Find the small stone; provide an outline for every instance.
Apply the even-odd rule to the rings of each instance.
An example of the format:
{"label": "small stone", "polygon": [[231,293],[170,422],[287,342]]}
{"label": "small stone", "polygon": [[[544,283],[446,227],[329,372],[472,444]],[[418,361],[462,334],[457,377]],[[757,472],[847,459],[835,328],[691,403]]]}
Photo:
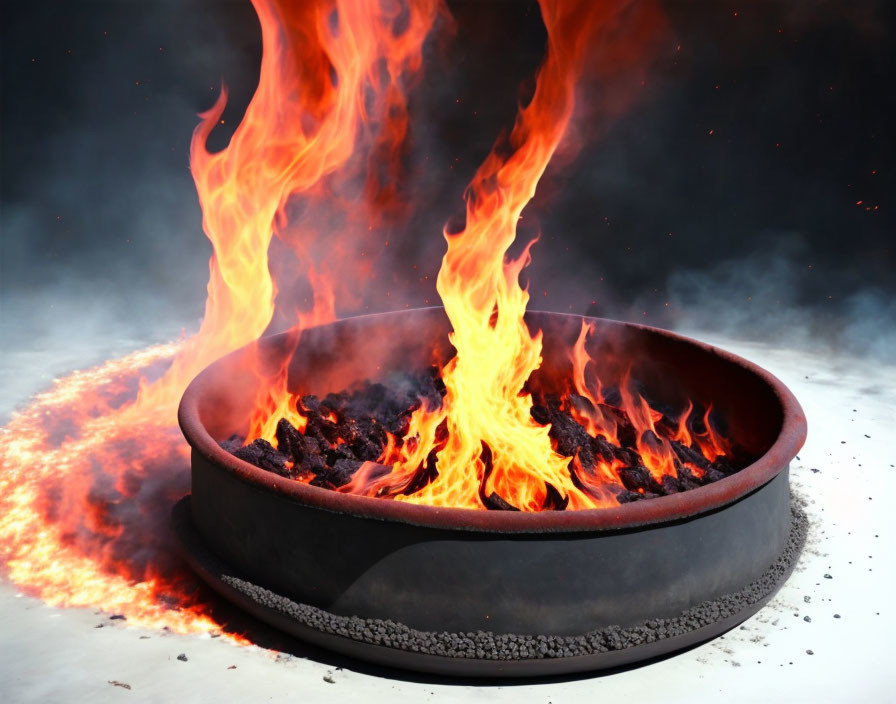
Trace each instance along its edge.
{"label": "small stone", "polygon": [[323,681],[333,684],[335,683],[335,679],[333,678],[331,674],[328,674],[323,677]]}
{"label": "small stone", "polygon": [[177,660],[184,662],[188,662],[188,656],[184,653],[182,653],[177,656]]}
{"label": "small stone", "polygon": [[810,649],[807,649],[806,652],[809,655],[814,655],[814,651]]}
{"label": "small stone", "polygon": [[825,579],[832,579],[832,576],[828,573],[826,573],[823,575]]}

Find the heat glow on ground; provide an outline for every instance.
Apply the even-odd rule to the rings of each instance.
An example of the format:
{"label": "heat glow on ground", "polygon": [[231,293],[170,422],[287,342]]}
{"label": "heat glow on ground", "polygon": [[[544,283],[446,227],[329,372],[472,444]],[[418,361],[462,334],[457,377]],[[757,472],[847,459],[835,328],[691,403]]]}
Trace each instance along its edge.
{"label": "heat glow on ground", "polygon": [[175,424],[175,405],[163,401],[152,407],[137,400],[140,387],[166,367],[179,348],[179,342],[152,346],[55,380],[51,388],[36,395],[14,415],[0,433],[0,561],[7,577],[24,591],[52,606],[93,608],[124,616],[131,625],[188,633],[217,633],[243,643],[241,636],[226,632],[211,614],[210,600],[178,557],[167,525],[171,505],[189,491],[189,449]]}

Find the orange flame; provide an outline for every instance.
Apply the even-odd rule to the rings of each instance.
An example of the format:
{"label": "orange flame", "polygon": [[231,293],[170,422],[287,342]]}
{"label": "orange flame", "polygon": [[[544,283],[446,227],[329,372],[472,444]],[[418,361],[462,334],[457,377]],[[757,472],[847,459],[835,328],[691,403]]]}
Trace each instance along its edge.
{"label": "orange flame", "polygon": [[[191,166],[203,214],[203,228],[213,247],[205,315],[198,333],[181,344],[152,348],[59,380],[51,391],[38,396],[3,429],[0,458],[0,559],[12,580],[51,604],[98,607],[123,613],[132,624],[193,632],[219,629],[207,598],[174,555],[166,527],[171,504],[188,491],[187,451],[173,423],[175,407],[187,382],[214,359],[259,338],[271,323],[278,302],[270,252],[274,236],[294,253],[298,268],[314,287],[313,306],[295,312],[299,327],[332,319],[338,294],[331,272],[353,243],[379,221],[403,209],[396,185],[408,131],[406,91],[420,69],[423,42],[442,10],[437,0],[253,0],[261,25],[264,51],[258,89],[226,149],[210,154],[206,141],[226,108],[226,88],[196,129],[191,145]],[[640,31],[628,45],[616,35],[620,15],[631,10],[629,3],[542,0],[548,46],[531,101],[521,109],[512,132],[489,154],[467,190],[466,224],[460,233],[445,233],[448,248],[436,283],[452,325],[456,355],[441,372],[448,392],[440,409],[423,406],[412,415],[405,438],[390,437],[379,462],[365,464],[345,490],[421,503],[478,508],[493,494],[518,509],[585,508],[611,503],[618,460],[598,460],[592,471],[552,450],[548,429],[531,419],[532,400],[523,385],[541,363],[541,333],[531,334],[522,319],[530,296],[518,279],[528,262],[531,243],[519,257],[508,259],[519,219],[548,164],[567,134],[575,107],[574,92],[594,46],[603,47],[601,73],[634,61],[648,35]],[[301,429],[304,417],[286,388],[285,368],[262,383],[249,436],[274,440],[275,421],[284,416]],[[364,223],[359,232],[337,233],[320,227],[321,218],[290,219],[290,205],[300,196],[326,212],[357,184],[361,173]],[[615,441],[617,427],[597,385],[587,377],[584,330],[574,351],[576,391],[592,403],[589,429]],[[643,400],[624,389],[622,413],[638,428],[640,449],[654,474],[667,471],[668,453],[647,434],[658,420]],[[677,432],[708,452],[726,453],[707,411],[700,423],[684,415]],[[579,484],[574,484],[567,465],[578,467]],[[416,486],[422,466],[427,484]],[[357,225],[348,213],[346,229]]]}
{"label": "orange flame", "polygon": [[[176,405],[188,381],[217,357],[260,338],[274,315],[276,288],[269,269],[268,248],[275,233],[292,247],[315,288],[314,309],[299,316],[299,325],[333,318],[333,293],[312,257],[310,242],[327,236],[311,227],[290,228],[288,204],[297,195],[326,196],[325,185],[334,180],[353,181],[359,164],[387,165],[385,180],[371,171],[366,191],[371,210],[395,206],[396,196],[389,193],[389,178],[395,175],[408,124],[403,92],[420,67],[422,43],[441,9],[437,0],[371,3],[366,0],[320,0],[297,2],[253,0],[262,28],[263,56],[258,88],[227,148],[210,154],[205,143],[225,108],[226,88],[195,130],[191,146],[191,166],[203,214],[203,227],[213,246],[205,316],[197,334],[182,344],[153,348],[62,379],[47,393],[39,395],[4,428],[0,454],[0,558],[12,580],[53,605],[92,606],[121,612],[134,625],[166,626],[184,633],[218,629],[208,604],[168,543],[167,521],[171,505],[189,490],[188,454],[174,423]],[[284,406],[285,374],[271,379],[267,415],[296,408]],[[160,364],[168,369],[155,381],[146,381],[143,374],[158,376]]]}
{"label": "orange flame", "polygon": [[[444,232],[448,245],[436,285],[453,329],[450,339],[457,353],[441,372],[447,391],[443,405],[448,434],[444,447],[437,452],[437,478],[415,493],[396,497],[400,500],[431,505],[483,508],[483,497],[494,493],[514,507],[526,511],[540,511],[551,502],[578,507],[598,505],[596,498],[575,486],[568,470],[570,460],[553,451],[546,427],[538,425],[531,417],[532,398],[522,387],[541,362],[541,331],[531,334],[523,319],[529,296],[518,278],[529,261],[531,242],[519,257],[508,259],[508,252],[515,239],[517,224],[551,158],[559,146],[574,112],[576,83],[582,72],[588,49],[617,16],[622,6],[585,0],[569,2],[541,0],[542,14],[548,37],[546,55],[537,77],[535,91],[530,103],[521,109],[506,143],[499,143],[480,167],[468,189],[465,227],[458,234]],[[395,464],[395,471],[402,473],[414,468],[414,460]]]}

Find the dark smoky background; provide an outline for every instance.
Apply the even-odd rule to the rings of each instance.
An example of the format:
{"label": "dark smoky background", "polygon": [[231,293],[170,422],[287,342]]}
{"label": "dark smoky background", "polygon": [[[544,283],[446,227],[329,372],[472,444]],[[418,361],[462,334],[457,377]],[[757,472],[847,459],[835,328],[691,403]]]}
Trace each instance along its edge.
{"label": "dark smoky background", "polygon": [[[804,343],[893,359],[896,324],[893,192],[893,2],[661,2],[666,24],[645,74],[617,77],[635,96],[622,115],[608,120],[601,109],[602,85],[589,85],[576,126],[577,157],[552,164],[521,225],[521,236],[541,235],[528,273],[534,308],[593,314],[785,344]],[[202,315],[210,254],[188,165],[188,145],[199,112],[211,106],[224,80],[232,96],[209,147],[223,148],[251,98],[260,66],[260,30],[249,0],[167,0],[148,3],[97,1],[86,2],[2,3],[2,247],[0,289],[5,386],[14,390],[20,364],[44,365],[50,371],[100,361],[106,353],[192,332]],[[443,26],[426,48],[425,75],[410,96],[412,144],[400,190],[413,203],[412,216],[393,222],[376,283],[340,314],[437,304],[435,278],[444,248],[441,227],[463,213],[462,191],[502,128],[508,128],[541,58],[545,36],[536,4],[528,2],[450,2],[454,27]]]}

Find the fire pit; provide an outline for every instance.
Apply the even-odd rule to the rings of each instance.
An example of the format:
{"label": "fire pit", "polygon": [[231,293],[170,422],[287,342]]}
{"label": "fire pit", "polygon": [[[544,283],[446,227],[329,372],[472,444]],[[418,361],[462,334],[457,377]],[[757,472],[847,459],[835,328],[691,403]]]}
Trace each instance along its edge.
{"label": "fire pit", "polygon": [[[286,478],[239,460],[218,443],[244,428],[263,377],[286,367],[289,388],[322,395],[358,380],[382,378],[387,372],[449,359],[448,322],[441,308],[352,318],[304,331],[299,339],[290,333],[266,338],[213,364],[195,379],[183,397],[178,418],[192,449],[192,494],[175,507],[174,523],[192,567],[224,596],[261,619],[310,642],[366,660],[424,671],[472,676],[525,676],[606,668],[655,657],[711,638],[754,614],[789,576],[805,536],[805,518],[791,503],[787,467],[805,439],[806,421],[796,400],[777,379],[743,359],[663,330],[596,319],[590,345],[602,379],[614,379],[628,368],[658,402],[674,405],[689,397],[711,402],[726,420],[728,437],[758,459],[737,473],[689,491],[598,509],[530,512],[473,510],[420,505],[337,492]],[[544,331],[543,370],[560,369],[583,324],[580,316],[529,312],[527,325]]]}

